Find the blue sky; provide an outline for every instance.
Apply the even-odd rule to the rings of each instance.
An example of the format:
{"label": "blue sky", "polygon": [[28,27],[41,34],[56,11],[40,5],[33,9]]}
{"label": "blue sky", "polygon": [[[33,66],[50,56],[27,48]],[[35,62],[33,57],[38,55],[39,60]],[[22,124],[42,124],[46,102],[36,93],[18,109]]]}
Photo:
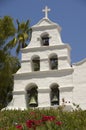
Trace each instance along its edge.
{"label": "blue sky", "polygon": [[82,58],[86,58],[86,0],[0,0],[0,17],[7,15],[11,16],[14,20],[15,22],[17,18],[20,21],[25,21],[28,19],[30,19],[31,23],[31,26],[37,23],[40,19],[44,17],[44,12],[43,14],[42,10],[46,5],[52,10],[49,13],[49,19],[53,21],[54,22],[58,23],[62,28],[61,34],[62,40],[64,43],[68,43],[71,47],[71,55],[72,63],[78,62],[79,61],[84,59]]}

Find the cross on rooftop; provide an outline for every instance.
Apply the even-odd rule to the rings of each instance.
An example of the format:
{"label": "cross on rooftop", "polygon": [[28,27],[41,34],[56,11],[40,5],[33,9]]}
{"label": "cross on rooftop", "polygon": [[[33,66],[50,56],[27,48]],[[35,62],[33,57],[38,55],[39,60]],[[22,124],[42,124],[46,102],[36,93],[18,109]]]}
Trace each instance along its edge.
{"label": "cross on rooftop", "polygon": [[45,18],[48,18],[48,12],[51,10],[46,6],[44,7],[46,8],[41,11],[45,12]]}

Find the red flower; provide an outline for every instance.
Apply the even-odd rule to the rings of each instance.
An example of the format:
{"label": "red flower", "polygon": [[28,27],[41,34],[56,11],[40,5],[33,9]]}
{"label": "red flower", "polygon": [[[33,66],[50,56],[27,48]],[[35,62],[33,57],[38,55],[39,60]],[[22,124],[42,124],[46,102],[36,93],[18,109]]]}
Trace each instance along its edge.
{"label": "red flower", "polygon": [[59,127],[60,125],[61,127],[62,123],[61,121],[57,121],[56,123]]}
{"label": "red flower", "polygon": [[36,126],[40,126],[42,122],[42,120],[35,120],[34,122]]}
{"label": "red flower", "polygon": [[42,119],[42,121],[45,121],[43,122],[48,121],[54,121],[55,119],[55,117],[53,116],[43,116]]}
{"label": "red flower", "polygon": [[20,130],[24,130],[23,129],[22,125],[17,125],[16,128]]}
{"label": "red flower", "polygon": [[26,121],[26,125],[28,128],[32,128],[33,127],[35,123],[34,124],[34,120],[28,120]]}

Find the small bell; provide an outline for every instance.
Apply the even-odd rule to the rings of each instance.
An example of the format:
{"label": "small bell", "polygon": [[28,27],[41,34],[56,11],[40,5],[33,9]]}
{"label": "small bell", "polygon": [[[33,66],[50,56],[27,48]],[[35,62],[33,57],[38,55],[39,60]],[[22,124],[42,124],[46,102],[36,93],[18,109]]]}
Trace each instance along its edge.
{"label": "small bell", "polygon": [[34,96],[32,96],[29,102],[29,106],[34,107],[38,106],[37,105],[37,104],[36,100]]}
{"label": "small bell", "polygon": [[51,103],[56,104],[57,104],[58,100],[57,96],[54,96],[52,100],[51,99]]}

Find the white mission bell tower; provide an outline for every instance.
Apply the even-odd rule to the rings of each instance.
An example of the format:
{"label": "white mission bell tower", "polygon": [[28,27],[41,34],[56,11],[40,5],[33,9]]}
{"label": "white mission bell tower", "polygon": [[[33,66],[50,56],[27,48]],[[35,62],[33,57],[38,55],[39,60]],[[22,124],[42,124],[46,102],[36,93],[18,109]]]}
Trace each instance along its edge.
{"label": "white mission bell tower", "polygon": [[62,104],[62,100],[64,99],[66,103],[66,105],[71,105],[73,101],[72,102],[73,92],[73,78],[72,80],[73,68],[71,67],[70,56],[70,47],[68,44],[64,44],[61,39],[60,33],[61,29],[59,25],[51,21],[48,17],[48,11],[51,11],[46,6],[43,12],[45,12],[45,17],[40,20],[36,25],[32,26],[32,38],[29,45],[25,48],[21,50],[22,52],[21,68],[19,70],[14,76],[14,84],[13,99],[9,105],[8,104],[8,108],[21,109],[26,109],[30,107],[46,107],[57,106]]}

